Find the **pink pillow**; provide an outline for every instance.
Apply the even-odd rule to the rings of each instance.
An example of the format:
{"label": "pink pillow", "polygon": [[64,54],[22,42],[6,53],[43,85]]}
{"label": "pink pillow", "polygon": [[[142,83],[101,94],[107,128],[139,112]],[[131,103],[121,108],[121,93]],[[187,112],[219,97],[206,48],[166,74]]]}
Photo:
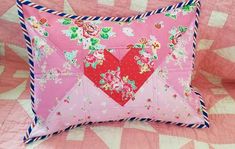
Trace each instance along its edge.
{"label": "pink pillow", "polygon": [[191,0],[174,5],[141,14],[136,16],[120,17],[77,16],[55,11],[25,0],[18,0],[20,23],[24,32],[29,58],[31,82],[30,86],[31,88],[32,109],[35,115],[34,122],[29,128],[24,139],[25,144],[86,124],[90,124],[97,122],[133,120],[162,122],[175,124],[179,126],[183,126],[195,128],[202,128],[209,127],[207,113],[201,95],[190,86],[194,60],[200,3],[199,0]]}

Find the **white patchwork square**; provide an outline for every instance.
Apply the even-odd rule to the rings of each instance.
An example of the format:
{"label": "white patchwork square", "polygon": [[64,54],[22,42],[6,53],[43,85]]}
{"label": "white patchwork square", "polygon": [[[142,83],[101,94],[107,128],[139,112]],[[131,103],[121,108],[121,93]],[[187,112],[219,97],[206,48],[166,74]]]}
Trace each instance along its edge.
{"label": "white patchwork square", "polygon": [[234,50],[235,52],[235,46],[231,46],[233,47],[228,47],[221,49],[219,49],[215,51],[217,54],[225,59],[235,63],[235,55]]}
{"label": "white patchwork square", "polygon": [[142,12],[146,11],[147,6],[148,2],[148,0],[131,0],[131,4],[130,9],[134,11],[137,11]]}
{"label": "white patchwork square", "polygon": [[208,26],[222,28],[226,22],[228,15],[227,13],[216,11],[212,11],[211,15],[209,19]]}
{"label": "white patchwork square", "polygon": [[201,50],[205,50],[210,49],[210,48],[212,45],[214,41],[215,40],[201,39],[198,44],[198,48],[196,49]]}
{"label": "white patchwork square", "polygon": [[67,134],[66,140],[67,140],[79,141],[77,140],[82,141],[84,137],[84,133],[85,129],[84,127],[80,127],[69,131],[68,136]]}
{"label": "white patchwork square", "polygon": [[101,4],[110,6],[114,6],[115,0],[98,0],[98,3]]}

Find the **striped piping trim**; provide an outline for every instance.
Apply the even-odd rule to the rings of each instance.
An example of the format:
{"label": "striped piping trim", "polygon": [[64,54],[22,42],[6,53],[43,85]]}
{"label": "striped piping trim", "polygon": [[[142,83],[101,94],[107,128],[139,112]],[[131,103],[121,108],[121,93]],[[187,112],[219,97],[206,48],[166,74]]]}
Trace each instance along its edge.
{"label": "striped piping trim", "polygon": [[[38,5],[27,0],[17,0],[18,12],[20,23],[24,36],[28,53],[29,58],[30,72],[30,90],[32,106],[32,110],[34,114],[35,118],[34,118],[33,122],[28,129],[23,139],[26,144],[39,140],[51,137],[53,135],[55,135],[68,130],[78,127],[82,125],[89,125],[95,123],[113,122],[117,121],[119,122],[126,121],[130,121],[137,120],[147,122],[156,122],[168,124],[174,124],[178,126],[193,128],[205,128],[209,127],[208,116],[204,102],[202,96],[197,92],[190,86],[192,91],[200,98],[201,109],[203,116],[204,120],[204,124],[189,124],[179,123],[168,121],[156,120],[148,118],[138,118],[134,117],[125,119],[115,120],[96,122],[87,122],[70,126],[63,130],[58,131],[51,134],[30,138],[30,135],[38,120],[34,107],[35,102],[34,85],[34,64],[33,60],[31,43],[30,38],[28,34],[24,19],[23,11],[22,9],[22,5],[27,5],[31,7],[33,7],[41,11],[43,11],[56,15],[73,19],[84,20],[95,20],[114,21],[121,22],[119,21],[127,22],[131,21],[152,15],[164,12],[178,8],[182,8],[184,6],[194,3],[196,4],[196,15],[194,31],[193,42],[193,54],[192,56],[194,60],[195,58],[196,40],[198,27],[198,23],[200,14],[200,9],[201,5],[200,0],[190,0],[173,5],[168,6],[163,8],[160,8],[156,10],[146,12],[135,16],[125,17],[111,17],[89,16],[80,16],[72,15],[57,11]],[[194,64],[193,62],[193,66],[194,68]]]}
{"label": "striped piping trim", "polygon": [[[34,3],[29,1],[30,0],[17,0],[18,5],[22,6],[22,4],[27,5],[31,7],[35,8],[41,11],[47,12],[58,16],[69,18],[77,20],[88,20],[92,21],[99,20],[111,21],[122,22],[129,22],[134,20],[139,19],[152,15],[159,13],[165,12],[171,10],[178,8],[181,8],[187,5],[194,3],[197,3],[201,0],[188,0],[184,2],[176,3],[178,4],[168,6],[163,8],[160,8],[156,10],[150,11],[148,11],[144,13],[133,16],[125,17],[118,17],[104,16],[106,17],[98,16],[80,16],[69,14],[62,12],[54,10],[48,8]],[[22,13],[22,9],[18,11],[21,11]]]}

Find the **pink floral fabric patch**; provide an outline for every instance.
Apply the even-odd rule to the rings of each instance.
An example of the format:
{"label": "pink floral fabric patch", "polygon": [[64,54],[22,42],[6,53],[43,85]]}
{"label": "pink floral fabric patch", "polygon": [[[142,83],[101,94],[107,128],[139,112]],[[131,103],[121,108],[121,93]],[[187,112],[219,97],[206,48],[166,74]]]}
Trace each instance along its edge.
{"label": "pink floral fabric patch", "polygon": [[163,8],[141,14],[136,16],[122,17],[75,16],[49,9],[31,2],[23,0],[16,1],[18,2],[20,22],[24,33],[29,56],[31,81],[32,109],[35,115],[34,123],[29,127],[24,140],[27,143],[48,137],[54,134],[85,124],[98,122],[132,120],[151,121],[171,123],[181,126],[193,127],[200,128],[209,127],[207,115],[202,98],[198,92],[190,86],[194,60],[194,50],[196,46],[196,39],[200,4],[199,0],[191,0]]}

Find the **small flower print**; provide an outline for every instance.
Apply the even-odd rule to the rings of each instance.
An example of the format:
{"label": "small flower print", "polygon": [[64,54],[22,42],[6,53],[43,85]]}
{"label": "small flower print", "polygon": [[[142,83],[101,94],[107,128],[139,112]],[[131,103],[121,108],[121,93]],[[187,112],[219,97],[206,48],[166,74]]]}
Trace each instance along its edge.
{"label": "small flower print", "polygon": [[61,116],[61,112],[59,112],[55,113],[59,116]]}
{"label": "small flower print", "polygon": [[46,19],[44,18],[39,19],[41,20],[37,20],[35,16],[30,16],[32,17],[27,18],[27,22],[42,36],[47,37],[49,36],[49,34],[46,30],[45,27],[49,27],[50,25],[48,24]]}
{"label": "small flower print", "polygon": [[52,81],[52,80],[56,83],[54,84],[58,84],[62,83],[60,78],[59,77],[61,73],[61,71],[55,68],[52,68],[48,70],[46,70],[46,65],[47,65],[45,61],[41,67],[41,70],[42,74],[40,78],[39,76],[39,84],[42,90],[43,89],[45,88],[45,83],[46,85],[47,81]]}
{"label": "small flower print", "polygon": [[173,94],[173,97],[176,98],[177,98],[177,94]]}
{"label": "small flower print", "polygon": [[139,41],[139,43],[136,43],[134,46],[134,47],[139,48],[146,49],[144,48],[150,47],[152,51],[153,57],[156,57],[157,59],[157,49],[158,51],[161,47],[161,46],[160,42],[156,39],[156,37],[152,35],[151,34],[149,39],[145,38],[141,38]]}
{"label": "small flower print", "polygon": [[167,80],[168,76],[168,71],[167,67],[162,68],[160,67],[158,68],[157,69],[157,73],[160,78],[164,80]]}
{"label": "small flower print", "polygon": [[181,9],[172,9],[174,10],[167,11],[165,14],[165,16],[169,17],[173,19],[177,19],[178,13],[182,12],[181,11]]}
{"label": "small flower print", "polygon": [[148,111],[149,109],[150,111],[151,105],[145,105],[145,107]]}
{"label": "small flower print", "polygon": [[74,50],[70,52],[64,51],[65,60],[66,59],[69,63],[69,64],[74,66],[78,66],[76,56],[77,58],[77,52],[79,51],[76,50]]}
{"label": "small flower print", "polygon": [[182,39],[181,40],[182,35],[186,32],[188,28],[183,26],[179,26],[177,29],[176,27],[172,28],[169,32],[170,34],[169,41],[170,39],[169,47],[171,50],[171,52],[170,52],[166,62],[168,63],[170,61],[175,61],[175,64],[180,66],[180,68],[182,68],[181,63],[185,61],[187,57],[187,52],[186,54],[185,46],[186,42]]}
{"label": "small flower print", "polygon": [[84,61],[85,65],[85,67],[93,66],[91,67],[95,69],[97,66],[98,65],[102,65],[104,60],[105,60],[104,55],[104,50],[97,50],[95,51],[90,53],[86,56]]}
{"label": "small flower print", "polygon": [[134,100],[134,90],[138,89],[137,88],[135,85],[135,81],[129,79],[128,76],[123,76],[121,79],[120,74],[120,69],[118,66],[117,70],[109,70],[106,72],[102,74],[101,73],[100,87],[106,89],[104,90],[108,90],[112,92],[122,93],[122,98],[123,100],[127,100],[131,99]]}
{"label": "small flower print", "polygon": [[35,51],[34,52],[35,56],[35,60],[37,61],[41,61],[44,58],[46,58],[54,52],[54,49],[49,46],[43,39],[37,36],[36,36],[32,38],[32,46]]}
{"label": "small flower print", "polygon": [[176,115],[175,118],[178,119],[181,117],[178,115]]}
{"label": "small flower print", "polygon": [[139,43],[143,45],[147,45],[148,44],[148,40],[145,38],[141,38],[139,41]]}
{"label": "small flower print", "polygon": [[64,99],[64,103],[70,103],[70,98],[72,97],[68,96]]}
{"label": "small flower print", "polygon": [[147,101],[145,105],[145,108],[148,110],[150,110],[151,106],[152,102],[151,104],[152,100],[149,98],[145,101]]}
{"label": "small flower print", "polygon": [[201,114],[203,110],[202,111],[202,107],[201,107],[197,109],[197,113],[200,115]]}
{"label": "small flower print", "polygon": [[150,52],[147,51],[143,49],[139,51],[140,56],[135,56],[135,61],[136,59],[138,66],[139,64],[140,70],[140,74],[142,74],[146,72],[151,71],[151,67],[152,69],[154,65],[154,59],[150,53]]}
{"label": "small flower print", "polygon": [[65,103],[69,103],[69,100],[65,99],[64,100]]}
{"label": "small flower print", "polygon": [[132,28],[128,27],[124,27],[122,30],[123,33],[128,36],[134,36],[134,32],[133,34],[134,30]]}
{"label": "small flower print", "polygon": [[157,49],[158,51],[161,47],[160,41],[159,43],[156,38],[156,37],[151,35],[150,38],[150,40],[148,42],[151,47],[153,55],[157,57]]}
{"label": "small flower print", "polygon": [[[151,35],[150,38],[151,39],[141,38],[139,41],[139,43],[135,44],[134,47],[141,48],[141,50],[139,52],[140,56],[136,56],[134,57],[137,62],[137,63],[140,67],[140,73],[142,74],[146,72],[151,71],[151,70],[154,66],[154,62],[158,59],[157,52],[161,47],[161,46],[160,42],[158,42],[155,36]],[[146,48],[149,47],[151,48]]]}
{"label": "small flower print", "polygon": [[173,19],[177,19],[178,14],[182,12],[183,15],[187,15],[189,13],[193,11],[196,6],[195,7],[195,3],[190,4],[185,6],[184,5],[182,9],[175,9],[165,12],[165,16],[169,17]]}
{"label": "small flower print", "polygon": [[155,28],[158,29],[162,29],[164,26],[164,22],[162,21],[159,22],[154,24]]}
{"label": "small flower print", "polygon": [[182,77],[181,79],[180,77],[179,82],[183,87],[184,91],[184,95],[185,97],[189,97],[191,94],[191,88],[189,84],[190,84],[189,81],[190,83],[190,79],[188,80],[184,80]]}
{"label": "small flower print", "polygon": [[83,40],[83,48],[89,50],[89,52],[93,52],[97,50],[104,49],[105,49],[105,46],[100,44],[100,39],[98,38],[86,38],[84,39]]}
{"label": "small flower print", "polygon": [[147,100],[147,102],[151,102],[152,101],[149,97]]}
{"label": "small flower print", "polygon": [[167,90],[171,87],[167,84],[164,85],[164,90],[167,91],[169,91]]}
{"label": "small flower print", "polygon": [[[142,74],[146,72],[151,71],[151,70],[154,66],[154,62],[158,59],[157,52],[161,47],[161,46],[160,42],[158,42],[155,36],[151,35],[150,38],[151,39],[141,38],[139,41],[139,43],[135,44],[134,47],[141,48],[143,49],[139,51],[140,56],[135,56],[135,59],[137,63],[140,67],[140,73]],[[150,47],[151,48],[146,48],[146,47]]]}
{"label": "small flower print", "polygon": [[187,31],[187,27],[181,26],[180,26],[177,28],[175,27],[170,30],[169,33],[171,34],[169,38],[170,41],[171,39],[171,43],[174,44],[172,46],[177,44],[178,40],[182,35],[183,34]]}
{"label": "small flower print", "polygon": [[192,3],[192,4],[184,6],[182,9],[183,16],[184,15],[185,15],[193,11],[196,6],[195,7],[195,3]]}

